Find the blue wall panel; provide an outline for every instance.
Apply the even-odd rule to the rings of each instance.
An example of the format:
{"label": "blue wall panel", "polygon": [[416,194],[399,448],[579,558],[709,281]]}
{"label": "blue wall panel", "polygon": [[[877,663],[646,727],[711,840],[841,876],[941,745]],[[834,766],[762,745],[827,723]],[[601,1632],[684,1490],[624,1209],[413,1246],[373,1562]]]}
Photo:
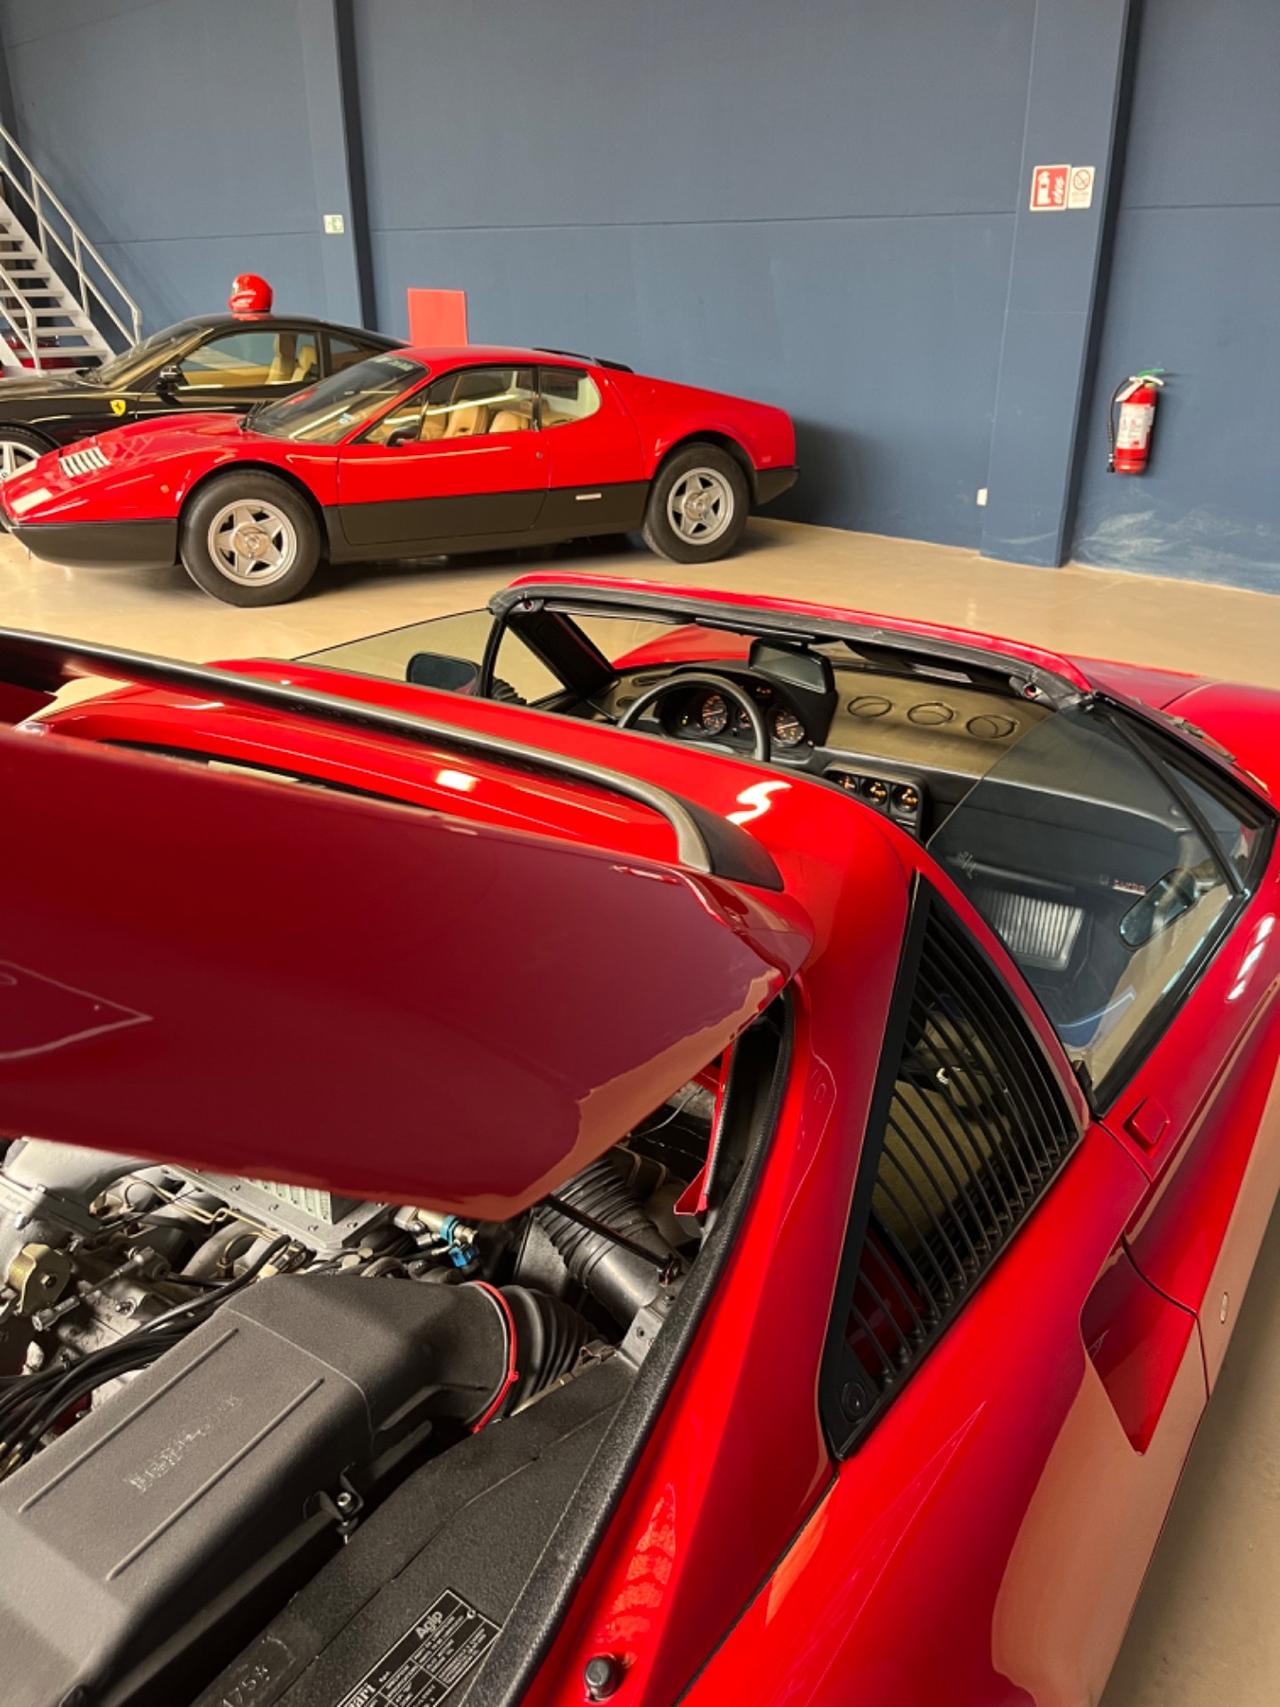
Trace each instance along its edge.
{"label": "blue wall panel", "polygon": [[[1027,222],[1027,158],[1104,161],[1117,82],[1115,28],[1123,0],[397,0],[0,0],[0,45],[19,137],[141,303],[149,327],[223,302],[235,271],[266,272],[281,303],[403,331],[410,285],[465,288],[474,336],[586,347],[661,373],[779,401],[798,418],[804,478],[781,508],[808,519],[1052,561],[1064,528],[1077,558],[1130,568],[1280,587],[1280,501],[1273,469],[1280,368],[1280,99],[1280,2],[1266,0],[1143,0],[1111,260],[1095,310],[1091,270],[1109,241],[1099,213]],[[1149,475],[1129,481],[1105,476],[1104,398],[1121,375],[1154,361],[1172,370]],[[322,236],[321,215],[347,215],[346,239]],[[1082,378],[1088,415],[1075,436]]]}
{"label": "blue wall panel", "polygon": [[271,277],[280,303],[322,312],[321,232],[295,0],[8,0],[0,12],[0,36],[20,139],[36,164],[138,301],[151,330],[189,312],[223,307],[235,272],[254,269]]}
{"label": "blue wall panel", "polygon": [[404,330],[406,286],[463,287],[470,298],[472,336],[583,347],[677,378],[765,397],[789,407],[800,425],[803,477],[787,505],[810,520],[945,541],[977,543],[976,487],[984,483],[1025,107],[1033,0],[860,0],[727,0],[691,6],[684,0],[460,0],[362,0],[354,14],[378,320],[390,330]]}
{"label": "blue wall panel", "polygon": [[[1073,554],[1080,561],[1280,591],[1280,403],[1280,6],[1273,0],[1161,0],[1144,8],[1120,210],[1084,454]],[[1105,402],[1120,379],[1150,364],[1169,368],[1169,384],[1160,401],[1148,472],[1133,478],[1106,475]]]}

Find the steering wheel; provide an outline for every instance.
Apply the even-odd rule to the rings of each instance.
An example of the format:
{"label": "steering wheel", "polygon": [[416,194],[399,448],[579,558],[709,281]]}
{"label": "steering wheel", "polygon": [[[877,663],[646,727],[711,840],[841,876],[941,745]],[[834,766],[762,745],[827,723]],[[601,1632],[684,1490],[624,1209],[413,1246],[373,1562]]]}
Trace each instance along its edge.
{"label": "steering wheel", "polygon": [[697,687],[713,689],[732,701],[745,713],[751,728],[753,740],[752,758],[760,762],[769,762],[772,753],[771,735],[762,711],[750,694],[736,682],[726,677],[711,673],[683,673],[669,677],[644,691],[628,706],[619,718],[616,726],[620,729],[631,727],[641,714],[671,693]]}

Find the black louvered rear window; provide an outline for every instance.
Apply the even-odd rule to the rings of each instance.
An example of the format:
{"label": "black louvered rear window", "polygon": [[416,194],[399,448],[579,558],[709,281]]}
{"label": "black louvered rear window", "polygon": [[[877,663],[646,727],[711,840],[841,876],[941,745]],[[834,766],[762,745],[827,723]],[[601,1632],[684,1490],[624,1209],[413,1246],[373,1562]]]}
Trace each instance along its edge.
{"label": "black louvered rear window", "polygon": [[930,891],[922,891],[913,916],[911,938],[900,973],[832,1324],[822,1382],[824,1420],[837,1450],[846,1451],[908,1378],[1030,1212],[1073,1148],[1079,1135],[1069,1106],[1037,1041],[995,972],[958,920]]}

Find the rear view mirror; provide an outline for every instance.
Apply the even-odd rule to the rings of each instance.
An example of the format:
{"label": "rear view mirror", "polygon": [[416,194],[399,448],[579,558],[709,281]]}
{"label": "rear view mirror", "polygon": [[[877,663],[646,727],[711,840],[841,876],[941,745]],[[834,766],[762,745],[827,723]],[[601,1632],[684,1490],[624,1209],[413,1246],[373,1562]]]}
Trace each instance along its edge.
{"label": "rear view mirror", "polygon": [[480,675],[479,666],[469,660],[430,652],[418,652],[411,657],[406,672],[406,679],[410,684],[464,694],[474,694],[478,686]]}
{"label": "rear view mirror", "polygon": [[1128,947],[1136,948],[1144,945],[1173,923],[1194,905],[1200,892],[1197,874],[1190,868],[1178,867],[1165,874],[1125,914],[1119,922],[1119,934]]}

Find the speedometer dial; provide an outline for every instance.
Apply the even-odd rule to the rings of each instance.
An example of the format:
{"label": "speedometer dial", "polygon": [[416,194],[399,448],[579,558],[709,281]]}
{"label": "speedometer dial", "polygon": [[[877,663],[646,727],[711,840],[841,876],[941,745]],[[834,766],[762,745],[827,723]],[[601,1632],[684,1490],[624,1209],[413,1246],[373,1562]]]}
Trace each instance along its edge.
{"label": "speedometer dial", "polygon": [[710,734],[720,734],[727,728],[729,721],[729,708],[725,699],[720,693],[711,693],[704,698],[697,710],[697,721],[700,728]]}
{"label": "speedometer dial", "polygon": [[786,748],[795,747],[803,741],[805,732],[803,726],[795,713],[787,709],[781,709],[774,713],[772,724],[772,739],[780,746]]}

